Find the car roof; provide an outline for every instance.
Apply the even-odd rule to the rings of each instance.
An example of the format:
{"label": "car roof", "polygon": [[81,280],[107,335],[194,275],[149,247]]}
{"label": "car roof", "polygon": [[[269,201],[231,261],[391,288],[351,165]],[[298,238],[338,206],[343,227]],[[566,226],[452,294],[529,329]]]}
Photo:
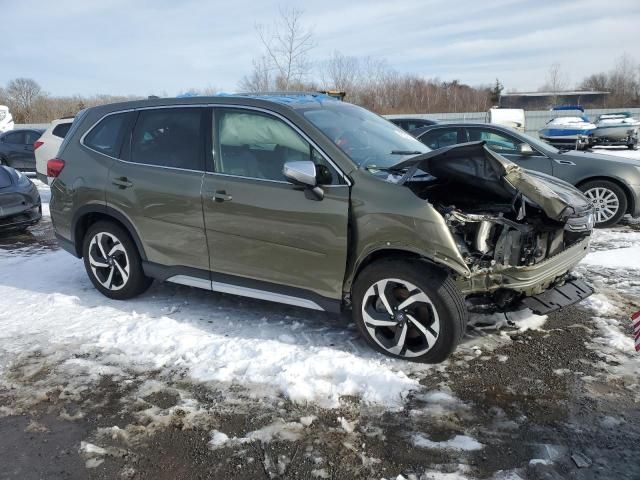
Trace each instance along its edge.
{"label": "car roof", "polygon": [[462,128],[465,127],[489,127],[507,132],[513,133],[515,131],[508,127],[501,125],[492,123],[476,122],[439,122],[436,124],[419,128],[411,131],[411,134],[415,136],[420,135],[428,131],[439,128],[446,127]]}
{"label": "car roof", "polygon": [[320,107],[326,102],[342,102],[326,94],[310,92],[266,92],[262,93],[221,94],[213,96],[200,96],[152,98],[115,103],[93,107],[89,110],[105,110],[109,111],[118,110],[181,105],[218,104],[241,105],[264,107],[272,106],[276,104],[293,109],[315,107]]}
{"label": "car roof", "polygon": [[438,120],[430,118],[419,117],[415,116],[390,116],[385,118],[392,121],[394,120],[407,121],[407,120],[414,121],[422,121],[435,122],[439,122]]}
{"label": "car roof", "polygon": [[2,135],[4,135],[17,132],[35,132],[42,133],[46,130],[45,129],[37,128],[23,128],[15,129],[14,127],[14,129],[3,132]]}

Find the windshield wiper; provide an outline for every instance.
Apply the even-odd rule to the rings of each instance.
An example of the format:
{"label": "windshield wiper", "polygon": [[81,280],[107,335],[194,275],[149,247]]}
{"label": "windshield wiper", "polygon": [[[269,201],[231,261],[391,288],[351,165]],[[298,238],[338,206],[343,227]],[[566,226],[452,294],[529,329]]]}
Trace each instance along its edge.
{"label": "windshield wiper", "polygon": [[415,155],[425,153],[427,152],[425,152],[413,150],[392,150],[389,154],[396,155]]}
{"label": "windshield wiper", "polygon": [[406,167],[400,168],[394,168],[394,166],[386,167],[381,167],[374,165],[367,165],[363,167],[360,168],[363,168],[367,170],[372,170],[388,172],[392,173],[393,172],[401,172],[406,170]]}

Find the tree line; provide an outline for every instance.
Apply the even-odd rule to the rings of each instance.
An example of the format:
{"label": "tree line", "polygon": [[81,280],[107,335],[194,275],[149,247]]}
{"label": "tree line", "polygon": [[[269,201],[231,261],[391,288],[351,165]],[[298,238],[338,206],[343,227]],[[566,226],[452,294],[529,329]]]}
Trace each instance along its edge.
{"label": "tree line", "polygon": [[[398,72],[382,58],[348,56],[336,50],[328,59],[317,61],[312,56],[317,46],[312,29],[305,25],[303,11],[295,8],[280,9],[277,21],[270,25],[256,24],[256,31],[261,53],[253,59],[250,72],[239,81],[238,90],[242,92],[339,90],[346,92],[346,100],[381,114],[404,113],[435,113],[483,111],[498,103],[504,87],[497,78],[494,85],[470,86],[458,80],[445,81],[438,78],[425,78],[415,74]],[[8,105],[17,123],[45,123],[57,118],[74,115],[81,109],[102,104],[134,99],[142,97],[101,94],[90,96],[56,96],[46,93],[34,79],[16,78],[8,82],[5,88],[0,87],[0,104]],[[577,83],[575,89],[605,91],[610,92],[606,102],[610,108],[640,106],[640,64],[627,54],[620,57],[611,71],[592,74]],[[557,62],[550,66],[540,90],[556,93],[565,90],[571,86],[570,77]],[[215,88],[203,89],[192,88],[184,91],[194,94],[214,95]]]}

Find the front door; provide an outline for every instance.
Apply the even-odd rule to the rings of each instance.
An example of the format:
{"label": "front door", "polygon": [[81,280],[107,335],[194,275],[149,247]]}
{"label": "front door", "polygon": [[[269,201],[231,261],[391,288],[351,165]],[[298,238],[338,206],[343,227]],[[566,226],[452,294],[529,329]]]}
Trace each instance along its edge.
{"label": "front door", "polygon": [[127,122],[134,127],[126,127],[120,161],[113,161],[110,171],[106,203],[124,214],[136,228],[144,248],[148,261],[161,267],[173,267],[169,276],[177,275],[202,278],[202,286],[208,287],[209,259],[204,230],[201,196],[201,189],[204,173],[204,131],[203,122],[207,119],[204,108],[186,107],[182,108],[162,108],[142,110],[134,114]]}
{"label": "front door", "polygon": [[[349,187],[339,173],[310,143],[303,135],[282,119],[270,114],[242,108],[215,108],[213,127],[213,171],[204,175],[203,200],[205,223],[210,255],[213,285],[230,282],[237,286],[275,292],[273,299],[300,305],[290,298],[318,296],[335,300],[340,300],[347,259],[347,221],[349,206]],[[321,201],[287,182],[282,173],[284,162],[312,160],[323,173],[321,180],[325,194]]]}
{"label": "front door", "polygon": [[533,154],[524,155],[520,154],[518,148],[523,142],[516,137],[489,127],[467,127],[469,141],[476,141],[483,140],[490,149],[519,165],[523,168],[552,175],[552,166],[551,159],[533,148]]}

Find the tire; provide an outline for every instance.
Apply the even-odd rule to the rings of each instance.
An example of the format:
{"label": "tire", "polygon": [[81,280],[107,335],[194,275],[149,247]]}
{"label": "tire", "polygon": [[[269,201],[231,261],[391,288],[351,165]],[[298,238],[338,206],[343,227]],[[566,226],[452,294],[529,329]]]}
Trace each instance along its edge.
{"label": "tire", "polygon": [[[595,216],[595,228],[601,228],[610,227],[617,224],[627,211],[628,201],[626,194],[620,186],[613,182],[606,180],[593,180],[579,186],[579,188],[592,202],[596,209]],[[617,204],[617,208],[613,213],[609,214],[610,210],[615,209]]]}
{"label": "tire", "polygon": [[638,145],[636,144],[628,144],[627,147],[629,150],[636,150],[638,149]]}
{"label": "tire", "polygon": [[150,287],[152,279],[144,275],[139,253],[128,232],[118,225],[107,221],[99,221],[92,225],[85,234],[83,241],[83,257],[86,271],[95,288],[108,298],[119,300],[129,299],[142,293]]}
{"label": "tire", "polygon": [[[432,363],[442,362],[454,351],[464,334],[468,319],[468,313],[463,297],[448,274],[419,260],[390,259],[378,261],[366,267],[358,276],[352,289],[353,317],[360,333],[372,348],[389,356],[417,362]],[[386,304],[378,294],[384,285]],[[376,326],[370,322],[380,322]]]}

